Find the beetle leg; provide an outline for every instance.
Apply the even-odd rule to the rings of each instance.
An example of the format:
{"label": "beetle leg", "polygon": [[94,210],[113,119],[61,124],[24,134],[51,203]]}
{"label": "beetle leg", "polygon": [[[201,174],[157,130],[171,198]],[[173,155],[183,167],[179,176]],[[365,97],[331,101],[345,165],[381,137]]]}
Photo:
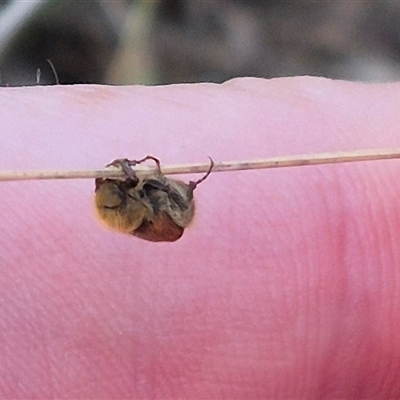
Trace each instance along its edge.
{"label": "beetle leg", "polygon": [[138,181],[138,179],[135,171],[131,168],[132,163],[131,165],[130,160],[126,159],[117,159],[106,165],[106,167],[110,167],[111,166],[116,167],[120,167],[125,174],[130,178],[135,181]]}
{"label": "beetle leg", "polygon": [[156,163],[156,167],[159,173],[161,174],[161,165],[159,159],[150,155],[148,155],[142,159],[138,160],[127,160],[129,164],[129,165],[134,166],[138,164],[140,164],[148,160],[152,160]]}
{"label": "beetle leg", "polygon": [[204,176],[198,180],[196,181],[190,181],[189,184],[189,192],[193,193],[197,186],[205,180],[206,180],[211,173],[214,166],[214,162],[212,158],[210,157],[209,156],[210,162],[210,166],[208,170]]}

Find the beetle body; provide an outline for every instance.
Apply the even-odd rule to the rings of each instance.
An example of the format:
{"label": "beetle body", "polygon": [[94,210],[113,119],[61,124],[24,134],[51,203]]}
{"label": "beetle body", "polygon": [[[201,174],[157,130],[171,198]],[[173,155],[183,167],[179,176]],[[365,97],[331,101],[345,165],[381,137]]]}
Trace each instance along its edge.
{"label": "beetle body", "polygon": [[[123,180],[97,178],[95,182],[95,209],[100,220],[108,227],[119,232],[132,234],[142,239],[154,242],[172,242],[178,240],[182,235],[185,228],[189,226],[194,217],[195,209],[193,193],[198,183],[202,182],[212,169],[213,162],[207,175],[198,181],[187,184],[178,180],[166,178],[161,172],[160,167],[155,173],[139,178],[130,166],[144,161],[132,161],[121,159],[113,161],[110,165],[119,166],[126,172],[127,178]],[[148,156],[156,161],[159,168],[158,160]]]}

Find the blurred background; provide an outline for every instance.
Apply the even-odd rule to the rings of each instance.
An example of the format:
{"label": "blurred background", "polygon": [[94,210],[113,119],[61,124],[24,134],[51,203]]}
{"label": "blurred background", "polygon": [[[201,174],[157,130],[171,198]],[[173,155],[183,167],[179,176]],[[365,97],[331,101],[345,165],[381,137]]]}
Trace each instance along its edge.
{"label": "blurred background", "polygon": [[299,75],[313,75],[352,80],[388,82],[400,79],[400,1],[339,1],[221,0],[200,1],[192,0],[92,0],[88,1],[60,0],[0,0],[0,86],[7,86],[87,83],[108,84],[164,84],[182,82],[220,82],[239,76],[275,77]]}

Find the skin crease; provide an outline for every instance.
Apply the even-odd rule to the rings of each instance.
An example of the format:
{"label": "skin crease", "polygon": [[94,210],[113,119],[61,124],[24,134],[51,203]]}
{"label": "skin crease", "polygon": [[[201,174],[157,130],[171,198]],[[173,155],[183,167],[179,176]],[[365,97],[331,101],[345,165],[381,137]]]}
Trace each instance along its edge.
{"label": "skin crease", "polygon": [[[400,394],[398,372],[400,365],[400,211],[399,160],[213,174],[195,190],[196,219],[176,243],[153,243],[109,231],[97,222],[92,211],[94,181],[1,182],[0,297],[0,399],[42,398],[79,399],[112,398],[155,399],[398,398]],[[238,78],[221,85],[208,84],[149,87],[70,86],[0,89],[2,131],[0,169],[78,169],[99,167],[118,157],[139,158],[151,153],[165,163],[206,162],[209,154],[215,161],[357,149],[400,147],[400,84],[363,84],[304,77],[271,80]],[[185,182],[198,177],[183,176]]]}

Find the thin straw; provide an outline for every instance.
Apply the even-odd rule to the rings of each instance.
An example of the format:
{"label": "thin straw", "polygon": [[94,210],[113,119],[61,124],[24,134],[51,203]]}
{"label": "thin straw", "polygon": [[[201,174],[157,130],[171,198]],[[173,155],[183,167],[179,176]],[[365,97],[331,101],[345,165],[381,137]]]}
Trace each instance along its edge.
{"label": "thin straw", "polygon": [[[252,160],[240,161],[216,162],[212,172],[219,172],[260,169],[276,168],[341,163],[390,159],[395,159],[400,158],[400,147],[395,149],[367,150],[360,150],[348,152],[337,152],[278,157]],[[0,181],[42,180],[47,179],[92,179],[100,177],[107,178],[122,178],[126,175],[119,169],[111,167],[109,168],[93,170],[39,171],[0,171]],[[208,171],[210,164],[209,163],[202,163],[178,165],[170,165],[162,166],[162,172],[166,175],[182,174],[203,173]],[[139,174],[148,174],[154,172],[154,168],[138,166],[133,168]]]}

